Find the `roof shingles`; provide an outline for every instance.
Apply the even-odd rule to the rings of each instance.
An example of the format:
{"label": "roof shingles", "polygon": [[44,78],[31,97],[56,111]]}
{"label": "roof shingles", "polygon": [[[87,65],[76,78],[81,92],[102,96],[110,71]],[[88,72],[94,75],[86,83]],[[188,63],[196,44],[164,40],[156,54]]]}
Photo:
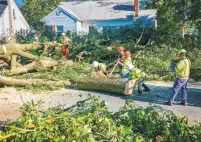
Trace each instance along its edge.
{"label": "roof shingles", "polygon": [[76,2],[63,2],[58,6],[67,11],[70,10],[78,17],[82,20],[102,20],[121,19],[130,19],[133,14],[132,6],[133,0],[115,0],[111,2],[109,1],[100,1],[102,2],[94,1]]}
{"label": "roof shingles", "polygon": [[0,17],[2,15],[5,10],[7,6],[8,5],[0,4]]}

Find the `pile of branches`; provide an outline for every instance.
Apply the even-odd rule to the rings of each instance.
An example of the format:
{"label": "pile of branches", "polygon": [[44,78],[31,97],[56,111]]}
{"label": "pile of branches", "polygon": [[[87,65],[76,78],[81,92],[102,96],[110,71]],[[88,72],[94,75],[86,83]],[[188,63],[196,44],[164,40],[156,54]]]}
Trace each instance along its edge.
{"label": "pile of branches", "polygon": [[123,142],[127,141],[134,142],[167,142],[171,141],[184,142],[188,142],[192,141],[197,142],[201,141],[201,123],[197,123],[193,126],[188,125],[188,119],[184,116],[177,117],[170,111],[165,110],[158,106],[149,106],[145,108],[138,106],[133,101],[127,101],[123,108],[119,112],[113,113],[109,112],[104,101],[101,101],[97,98],[91,97],[87,99],[79,102],[75,105],[69,108],[64,109],[58,108],[53,108],[46,111],[39,111],[38,108],[41,108],[42,103],[40,101],[36,104],[33,102],[26,104],[21,108],[22,115],[17,122],[7,123],[0,125],[1,128],[0,133],[0,140],[8,141],[29,142],[40,142],[49,141],[62,142],[66,141],[75,142],[94,142],[98,141],[111,142]]}

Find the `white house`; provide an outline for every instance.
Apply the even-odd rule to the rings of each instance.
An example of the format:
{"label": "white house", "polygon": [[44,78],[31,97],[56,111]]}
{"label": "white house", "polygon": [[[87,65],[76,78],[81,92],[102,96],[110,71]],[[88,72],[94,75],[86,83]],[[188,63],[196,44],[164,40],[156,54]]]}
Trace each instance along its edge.
{"label": "white house", "polygon": [[[15,34],[18,33],[22,35],[26,35],[27,34],[29,30],[29,26],[27,22],[23,16],[21,12],[14,1],[13,2],[13,18],[14,32]],[[0,39],[2,39],[4,37],[8,37],[9,35],[10,30],[9,29],[9,16],[7,0],[0,0]]]}
{"label": "white house", "polygon": [[[116,26],[120,26],[129,25],[135,23],[137,19],[141,19],[143,24],[155,24],[156,15],[156,11],[155,9],[149,10],[140,10],[138,14],[138,17],[134,18],[134,1],[136,0],[105,0],[103,1],[86,1],[80,2],[82,1],[66,2],[61,2],[59,6],[53,11],[48,15],[42,19],[46,24],[47,25],[52,26],[54,31],[61,32],[70,31],[75,32],[78,34],[81,32],[89,33],[90,27],[95,27]],[[139,7],[139,1],[137,0],[138,4],[137,6]]]}

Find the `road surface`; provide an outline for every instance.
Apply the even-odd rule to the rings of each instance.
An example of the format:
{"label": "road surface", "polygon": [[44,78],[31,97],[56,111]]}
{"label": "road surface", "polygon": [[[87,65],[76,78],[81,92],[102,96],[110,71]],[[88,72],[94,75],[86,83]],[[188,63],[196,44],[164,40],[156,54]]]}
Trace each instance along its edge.
{"label": "road surface", "polygon": [[[201,83],[190,83],[190,87],[188,91],[188,100],[189,106],[184,106],[177,104],[178,105],[168,106],[163,103],[168,99],[171,92],[172,82],[166,83],[168,82],[158,82],[160,81],[154,82],[153,81],[148,83],[151,89],[151,92],[144,92],[142,97],[137,95],[131,96],[126,96],[113,94],[102,92],[86,91],[82,91],[74,89],[66,89],[64,88],[56,91],[50,92],[44,92],[40,94],[33,94],[29,92],[18,91],[17,89],[13,88],[0,88],[0,121],[14,121],[18,119],[21,115],[19,109],[23,104],[23,102],[27,102],[33,100],[36,102],[40,100],[44,101],[43,109],[45,109],[58,106],[66,108],[76,104],[76,102],[81,100],[86,99],[89,93],[95,96],[99,96],[101,100],[105,100],[109,110],[114,112],[119,110],[124,104],[126,100],[131,99],[141,106],[145,107],[151,104],[159,105],[166,109],[171,110],[178,115],[185,114],[189,119],[189,123],[192,124],[196,120],[201,121]],[[180,102],[181,96],[180,94],[176,99],[177,102]],[[135,90],[135,94],[137,94],[137,90]]]}

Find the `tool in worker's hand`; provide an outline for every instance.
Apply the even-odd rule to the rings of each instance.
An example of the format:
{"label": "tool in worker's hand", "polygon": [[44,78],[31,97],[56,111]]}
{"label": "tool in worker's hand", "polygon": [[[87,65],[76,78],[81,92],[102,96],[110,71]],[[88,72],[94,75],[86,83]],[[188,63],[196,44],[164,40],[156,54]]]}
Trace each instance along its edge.
{"label": "tool in worker's hand", "polygon": [[119,60],[118,60],[112,70],[108,76],[108,80],[109,79],[115,69],[119,62]]}

